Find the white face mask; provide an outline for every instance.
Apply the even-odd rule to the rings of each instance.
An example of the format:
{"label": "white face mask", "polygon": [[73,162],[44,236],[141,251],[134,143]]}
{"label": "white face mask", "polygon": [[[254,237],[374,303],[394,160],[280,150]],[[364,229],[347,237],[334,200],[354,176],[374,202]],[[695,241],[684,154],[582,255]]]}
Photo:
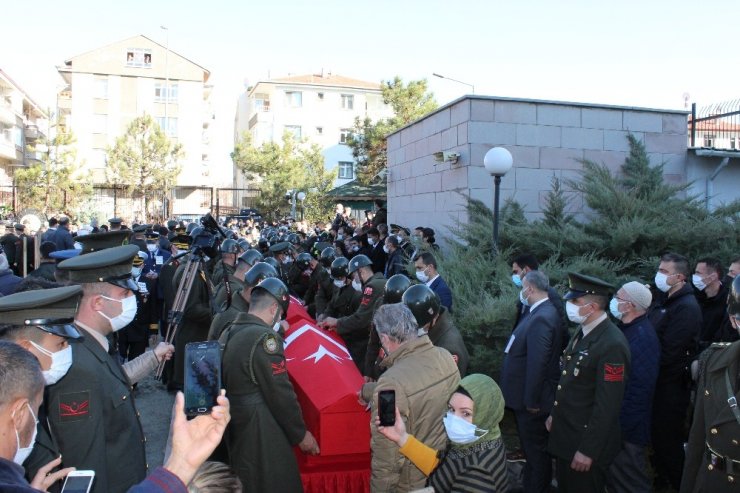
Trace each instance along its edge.
{"label": "white face mask", "polygon": [[353,280],[352,283],[353,290],[354,289],[359,292],[362,292],[362,283],[358,280]]}
{"label": "white face mask", "polygon": [[345,283],[343,280],[334,280],[333,283],[337,288],[341,288],[344,287]]}
{"label": "white face mask", "polygon": [[530,306],[527,297],[524,296],[524,288],[522,288],[519,293],[519,299],[523,306]]}
{"label": "white face mask", "polygon": [[[17,429],[15,429],[17,444],[17,450],[14,456],[13,462],[22,466],[23,463],[28,457],[32,451],[36,440],[38,429],[38,420],[29,403],[27,403],[29,410],[34,418],[34,423],[32,436],[29,445],[25,447],[21,447],[20,442],[20,435]],[[14,411],[12,415],[14,416]]]}
{"label": "white face mask", "polygon": [[282,262],[284,265],[288,265],[292,263],[293,261],[293,260],[290,256],[286,256],[282,261]]}
{"label": "white face mask", "polygon": [[100,296],[108,300],[118,302],[122,304],[122,313],[114,317],[109,317],[101,311],[97,312],[109,321],[114,332],[119,330],[125,327],[133,321],[136,315],[137,309],[137,304],[135,295],[133,294],[121,300],[119,300],[102,295]]}
{"label": "white face mask", "polygon": [[178,249],[177,251],[177,255],[179,255],[183,254],[187,252],[187,250]]}
{"label": "white face mask", "polygon": [[668,292],[671,287],[667,282],[668,277],[665,273],[657,272],[654,279],[656,287],[663,292]]}
{"label": "white face mask", "polygon": [[428,282],[429,278],[429,276],[423,271],[418,271],[417,269],[416,273],[416,277],[420,282],[424,283]]}
{"label": "white face mask", "polygon": [[460,417],[448,412],[443,419],[443,423],[447,434],[450,441],[456,444],[469,444],[479,439],[487,434],[489,430],[483,430],[476,427],[475,424],[471,423]]}
{"label": "white face mask", "polygon": [[388,245],[384,245],[383,248],[383,250],[386,254],[389,253],[389,249]]}
{"label": "white face mask", "polygon": [[139,267],[132,267],[132,275],[134,278],[138,278],[141,275],[143,268]]}
{"label": "white face mask", "polygon": [[368,240],[369,245],[371,246],[375,246],[377,242],[378,241],[373,238],[369,237]]}
{"label": "white face mask", "polygon": [[53,353],[32,341],[29,341],[39,352],[51,358],[52,362],[49,370],[44,370],[43,373],[46,385],[53,385],[65,376],[72,364],[72,347],[68,346],[61,350]]}
{"label": "white face mask", "polygon": [[83,249],[82,248],[82,243],[78,242],[74,242],[73,247],[74,245],[74,249],[79,250]]}
{"label": "white face mask", "polygon": [[153,253],[154,252],[158,249],[157,245],[152,243],[147,243],[147,249],[148,251]]}
{"label": "white face mask", "polygon": [[695,287],[700,291],[703,291],[706,287],[706,285],[702,278],[699,274],[694,274],[692,277],[692,282]]}
{"label": "white face mask", "polygon": [[569,300],[566,304],[566,312],[569,319],[571,321],[578,324],[582,324],[588,317],[588,315],[579,315],[580,310],[580,306],[576,305]]}

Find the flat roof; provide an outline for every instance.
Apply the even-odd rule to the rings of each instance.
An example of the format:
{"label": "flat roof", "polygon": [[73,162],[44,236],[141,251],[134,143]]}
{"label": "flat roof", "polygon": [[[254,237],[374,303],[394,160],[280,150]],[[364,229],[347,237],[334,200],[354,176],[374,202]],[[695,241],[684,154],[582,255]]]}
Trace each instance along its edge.
{"label": "flat roof", "polygon": [[463,95],[416,120],[387,135],[386,137],[393,135],[439,112],[457,104],[465,99],[476,100],[502,101],[535,104],[543,104],[565,106],[571,106],[617,110],[622,111],[626,110],[633,111],[687,115],[691,113],[689,110],[676,110],[614,105],[594,103],[575,102],[534,99],[493,96],[475,95]]}

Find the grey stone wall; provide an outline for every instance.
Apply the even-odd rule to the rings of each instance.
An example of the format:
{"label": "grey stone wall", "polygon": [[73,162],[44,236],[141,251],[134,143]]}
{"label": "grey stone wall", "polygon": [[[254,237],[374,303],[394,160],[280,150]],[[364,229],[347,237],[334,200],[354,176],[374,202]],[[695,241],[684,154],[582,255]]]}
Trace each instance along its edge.
{"label": "grey stone wall", "polygon": [[[434,227],[440,237],[446,236],[451,225],[466,221],[465,195],[493,204],[493,179],[483,168],[483,157],[491,147],[502,146],[512,152],[514,167],[502,180],[502,202],[508,198],[517,200],[530,218],[539,217],[553,176],[565,180],[578,178],[583,159],[599,162],[616,171],[626,158],[628,150],[627,133],[631,132],[645,142],[652,163],[665,162],[665,176],[670,182],[683,183],[687,178],[687,116],[686,112],[531,100],[466,96],[447,105],[389,136],[388,141],[388,199],[389,221],[413,228],[420,225]],[[440,151],[456,152],[462,156],[456,164],[435,162],[433,154]],[[578,193],[570,191],[570,210],[583,217],[587,211]]]}

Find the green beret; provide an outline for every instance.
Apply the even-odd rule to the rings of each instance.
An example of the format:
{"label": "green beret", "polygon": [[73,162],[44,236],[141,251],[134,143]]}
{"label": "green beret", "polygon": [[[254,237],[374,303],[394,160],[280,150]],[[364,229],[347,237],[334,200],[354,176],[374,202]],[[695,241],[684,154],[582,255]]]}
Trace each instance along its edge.
{"label": "green beret", "polygon": [[58,265],[58,269],[68,271],[69,277],[69,282],[79,284],[88,283],[107,282],[134,291],[138,290],[138,285],[132,280],[131,271],[134,257],[140,249],[137,245],[124,245],[82,255],[63,261]]}
{"label": "green beret", "polygon": [[66,286],[63,287],[28,291],[17,293],[0,298],[0,316],[5,324],[17,326],[36,326],[42,330],[63,337],[76,339],[80,337],[79,332],[71,325],[74,321],[82,291],[81,286]]}

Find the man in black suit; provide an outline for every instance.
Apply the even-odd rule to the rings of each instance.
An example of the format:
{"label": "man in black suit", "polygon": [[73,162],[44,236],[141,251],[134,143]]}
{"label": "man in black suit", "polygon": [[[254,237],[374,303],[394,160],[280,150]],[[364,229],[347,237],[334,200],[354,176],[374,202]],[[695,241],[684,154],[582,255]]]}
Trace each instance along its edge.
{"label": "man in black suit", "polygon": [[406,268],[407,259],[400,245],[399,237],[395,235],[391,235],[386,238],[384,250],[388,255],[384,271],[384,274],[387,280],[395,274],[401,274],[408,275]]}
{"label": "man in black suit", "polygon": [[453,302],[452,293],[449,287],[442,277],[438,273],[436,260],[431,253],[426,252],[417,256],[415,260],[416,278],[421,282],[426,284],[440,299],[441,305],[445,306],[450,313],[452,313],[452,306]]}
{"label": "man in black suit", "polygon": [[507,345],[500,382],[507,406],[514,411],[518,433],[526,460],[524,472],[524,490],[528,492],[549,492],[552,473],[552,462],[547,450],[548,437],[545,422],[553,406],[556,387],[560,376],[559,359],[563,339],[567,337],[557,309],[548,298],[549,280],[544,273],[534,270],[525,275],[519,300],[528,308],[527,314],[522,316]]}
{"label": "man in black suit", "polygon": [[[522,279],[530,272],[538,270],[539,263],[535,255],[524,253],[513,258],[512,263],[512,281],[518,288],[522,288]],[[548,297],[558,312],[563,325],[565,327],[567,318],[563,302],[558,292],[552,287],[548,287]],[[522,316],[529,311],[529,307],[523,305],[520,300],[516,302],[517,311],[514,324],[512,331],[516,328]],[[567,336],[563,341],[563,345],[561,349],[564,349],[570,339]]]}

